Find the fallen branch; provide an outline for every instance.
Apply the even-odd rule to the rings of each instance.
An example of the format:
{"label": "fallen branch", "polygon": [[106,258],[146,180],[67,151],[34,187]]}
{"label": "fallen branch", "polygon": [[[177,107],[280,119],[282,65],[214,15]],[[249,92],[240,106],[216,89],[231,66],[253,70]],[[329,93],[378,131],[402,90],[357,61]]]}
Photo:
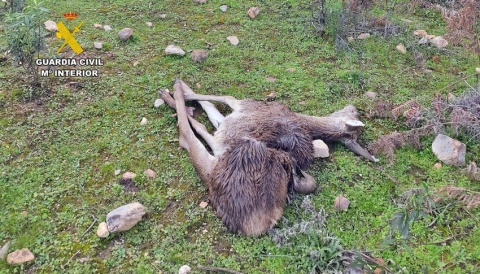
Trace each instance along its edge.
{"label": "fallen branch", "polygon": [[85,234],[91,230],[91,229],[97,221],[97,220],[93,215],[91,216],[94,220],[90,226],[84,231],[80,237],[81,240]]}

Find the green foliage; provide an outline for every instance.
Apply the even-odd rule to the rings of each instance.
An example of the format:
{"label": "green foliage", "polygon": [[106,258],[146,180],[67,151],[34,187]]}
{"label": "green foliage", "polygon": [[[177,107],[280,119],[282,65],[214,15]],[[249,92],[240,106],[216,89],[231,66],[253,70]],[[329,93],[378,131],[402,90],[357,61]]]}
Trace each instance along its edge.
{"label": "green foliage", "polygon": [[431,197],[428,191],[428,184],[423,184],[421,189],[412,190],[403,194],[406,200],[400,206],[401,210],[394,213],[391,220],[390,225],[390,231],[386,243],[387,243],[395,236],[395,232],[399,232],[404,240],[408,239],[410,235],[410,228],[413,222],[420,218],[424,218],[427,216],[427,212],[431,212],[435,206],[435,203]]}
{"label": "green foliage", "polygon": [[43,16],[48,13],[48,9],[44,8],[37,0],[32,0],[23,10],[19,10],[12,8],[12,12],[7,14],[6,21],[9,24],[6,28],[6,36],[9,49],[15,60],[18,64],[23,66],[27,73],[33,76],[33,83],[37,84],[39,81],[38,70],[35,63],[35,55],[39,53],[44,47],[44,39],[45,31],[42,25]]}

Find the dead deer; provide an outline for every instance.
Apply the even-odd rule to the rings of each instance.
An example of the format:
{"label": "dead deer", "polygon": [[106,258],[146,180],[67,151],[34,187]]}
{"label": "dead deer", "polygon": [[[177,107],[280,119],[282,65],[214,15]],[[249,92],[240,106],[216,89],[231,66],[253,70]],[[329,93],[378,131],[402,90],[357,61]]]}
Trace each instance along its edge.
{"label": "dead deer", "polygon": [[[264,233],[281,218],[286,202],[289,187],[300,193],[312,193],[317,187],[314,178],[303,171],[313,159],[313,139],[321,139],[327,141],[341,141],[352,151],[372,161],[378,161],[355,141],[363,124],[358,119],[358,113],[355,107],[349,106],[326,117],[309,116],[293,112],[285,105],[275,102],[265,102],[250,100],[238,100],[230,96],[198,95],[181,80],[176,80],[174,87],[174,98],[162,89],[159,93],[162,99],[171,107],[176,109],[180,134],[179,141],[181,147],[186,149],[201,179],[208,189],[210,201],[218,216],[230,231],[250,235],[259,235]],[[186,113],[185,100],[189,101],[193,100],[198,101],[217,130],[212,136],[205,126]],[[225,103],[234,111],[227,116],[223,116],[210,101]],[[212,151],[213,156],[197,137],[195,132],[205,141]]]}

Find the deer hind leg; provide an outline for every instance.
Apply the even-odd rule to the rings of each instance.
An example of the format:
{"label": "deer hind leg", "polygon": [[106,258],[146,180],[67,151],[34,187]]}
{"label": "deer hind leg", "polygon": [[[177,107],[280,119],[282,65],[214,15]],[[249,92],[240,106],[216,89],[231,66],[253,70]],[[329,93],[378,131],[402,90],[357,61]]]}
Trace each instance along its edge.
{"label": "deer hind leg", "polygon": [[205,147],[195,135],[190,126],[186,110],[184,97],[180,82],[177,80],[174,86],[175,93],[174,91],[175,106],[177,111],[178,125],[180,133],[179,141],[181,147],[187,150],[192,161],[203,182],[209,187],[210,187],[209,183],[211,182],[211,175],[214,167],[217,161],[217,159],[209,153]]}
{"label": "deer hind leg", "polygon": [[[218,143],[213,136],[214,135],[209,134],[205,126],[190,116],[188,116],[188,120],[193,128],[197,134],[201,136],[207,143],[208,145],[212,150],[215,156],[219,155],[219,153],[225,150],[221,147],[220,147]],[[176,104],[175,99],[171,97],[171,94],[163,90],[160,90],[159,93],[160,97],[171,107],[176,110]],[[204,103],[208,103],[210,102],[206,102]]]}
{"label": "deer hind leg", "polygon": [[[214,101],[224,103],[228,105],[233,111],[237,111],[241,109],[241,100],[236,99],[232,96],[224,96],[206,95],[196,94],[187,84],[180,80],[179,80],[185,96],[185,100],[190,101],[194,100],[197,101]],[[218,110],[217,111],[219,114]]]}

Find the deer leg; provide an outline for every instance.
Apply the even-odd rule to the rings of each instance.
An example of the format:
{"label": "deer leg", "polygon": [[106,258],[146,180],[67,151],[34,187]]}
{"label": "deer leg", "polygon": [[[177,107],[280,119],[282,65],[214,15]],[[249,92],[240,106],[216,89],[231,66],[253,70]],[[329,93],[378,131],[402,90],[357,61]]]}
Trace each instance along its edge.
{"label": "deer leg", "polygon": [[[199,122],[189,115],[188,116],[188,120],[193,128],[197,134],[201,136],[207,143],[208,145],[212,150],[214,154],[215,155],[219,155],[220,152],[225,150],[224,149],[218,146],[218,142],[216,142],[215,138],[209,133],[204,125]],[[171,94],[163,90],[160,90],[159,93],[161,98],[171,107],[175,109],[176,109],[176,104],[175,99],[171,97]],[[204,103],[208,103],[210,102],[206,102]]]}
{"label": "deer leg", "polygon": [[214,101],[224,103],[228,105],[233,111],[242,109],[241,108],[241,104],[240,103],[241,101],[237,99],[232,96],[224,96],[206,95],[196,94],[187,84],[180,80],[182,88],[184,92],[185,98],[184,96],[185,100],[189,101],[193,100],[198,101]]}
{"label": "deer leg", "polygon": [[217,130],[221,123],[225,120],[225,116],[219,112],[217,108],[210,102],[206,101],[198,101],[198,102],[206,113],[210,121]]}
{"label": "deer leg", "polygon": [[193,163],[203,182],[207,184],[207,187],[210,187],[209,183],[211,182],[211,175],[214,167],[217,161],[217,158],[211,155],[200,141],[195,135],[189,124],[188,117],[186,110],[184,97],[179,80],[176,80],[174,87],[175,93],[174,91],[175,106],[177,111],[178,125],[180,133],[179,141],[181,147],[187,150]]}

